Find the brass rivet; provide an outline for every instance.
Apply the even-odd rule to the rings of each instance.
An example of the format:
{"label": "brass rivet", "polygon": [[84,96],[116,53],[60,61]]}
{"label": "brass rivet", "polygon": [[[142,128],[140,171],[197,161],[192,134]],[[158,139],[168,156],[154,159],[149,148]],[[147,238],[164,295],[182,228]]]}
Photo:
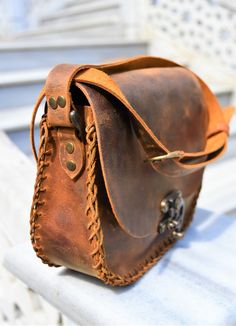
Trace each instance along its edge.
{"label": "brass rivet", "polygon": [[50,97],[49,100],[49,104],[51,108],[55,110],[56,109],[58,105],[56,99],[54,97]]}
{"label": "brass rivet", "polygon": [[74,144],[70,142],[66,143],[66,149],[67,153],[72,154],[74,151]]}
{"label": "brass rivet", "polygon": [[178,240],[182,239],[184,235],[184,232],[173,231],[172,236],[173,234],[174,238],[176,238]]}
{"label": "brass rivet", "polygon": [[64,108],[66,104],[66,99],[62,96],[58,96],[57,103],[61,108]]}
{"label": "brass rivet", "polygon": [[68,170],[73,171],[76,169],[76,164],[72,161],[67,161],[66,165]]}
{"label": "brass rivet", "polygon": [[162,200],[161,203],[160,207],[161,205],[161,212],[165,214],[166,213],[168,212],[169,208],[169,206],[166,200]]}

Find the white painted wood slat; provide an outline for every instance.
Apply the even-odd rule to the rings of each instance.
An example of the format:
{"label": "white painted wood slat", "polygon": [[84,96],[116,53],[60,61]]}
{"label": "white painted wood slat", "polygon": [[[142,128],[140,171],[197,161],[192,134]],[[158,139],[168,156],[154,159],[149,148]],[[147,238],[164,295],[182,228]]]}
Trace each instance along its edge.
{"label": "white painted wood slat", "polygon": [[[32,199],[35,176],[35,167],[31,160],[22,153],[8,138],[3,132],[0,132],[0,150],[1,154],[0,167],[0,238],[0,325],[19,325],[28,324],[35,325],[48,323],[55,324],[58,319],[58,312],[47,303],[43,301],[34,293],[22,284],[3,268],[2,263],[4,255],[8,248],[29,239],[29,216]],[[24,257],[22,251],[19,257]]]}
{"label": "white painted wood slat", "polygon": [[[33,109],[33,105],[28,107],[10,108],[8,109],[0,110],[0,130],[7,131],[11,131],[20,130],[24,129],[29,128],[30,123]],[[36,118],[36,123],[34,124],[38,125],[40,120],[40,115],[38,114]]]}
{"label": "white painted wood slat", "polygon": [[27,70],[11,72],[7,72],[3,74],[1,74],[0,79],[0,87],[12,86],[13,85],[29,83],[41,82],[44,81],[48,73],[49,69],[35,69],[33,70]]}
{"label": "white painted wood slat", "polygon": [[102,12],[104,16],[107,12],[107,10],[113,9],[119,9],[120,5],[121,4],[119,0],[108,0],[99,0],[97,1],[87,2],[75,4],[73,6],[62,8],[64,9],[53,11],[55,12],[45,13],[41,18],[40,23],[44,22],[48,23],[60,20],[61,19],[67,19],[76,16],[77,19],[80,19],[85,13],[87,19],[88,15],[88,14]]}

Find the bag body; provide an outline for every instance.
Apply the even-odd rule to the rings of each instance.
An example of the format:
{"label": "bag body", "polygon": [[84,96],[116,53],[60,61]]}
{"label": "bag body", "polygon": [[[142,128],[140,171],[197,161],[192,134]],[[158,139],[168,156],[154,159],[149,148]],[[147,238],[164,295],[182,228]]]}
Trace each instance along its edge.
{"label": "bag body", "polygon": [[187,69],[164,59],[149,57],[137,57],[122,61],[98,66],[92,65],[58,65],[49,74],[46,84],[39,97],[33,115],[32,126],[40,103],[46,95],[45,111],[40,123],[40,142],[38,155],[35,150],[33,128],[31,130],[33,149],[37,162],[37,175],[31,214],[31,238],[34,249],[43,262],[51,266],[62,266],[94,276],[111,285],[126,285],[135,281],[157,262],[168,249],[181,237],[192,220],[202,181],[204,167],[222,155],[226,148],[228,133],[228,123],[233,112],[231,108],[222,110],[214,96],[202,80]]}

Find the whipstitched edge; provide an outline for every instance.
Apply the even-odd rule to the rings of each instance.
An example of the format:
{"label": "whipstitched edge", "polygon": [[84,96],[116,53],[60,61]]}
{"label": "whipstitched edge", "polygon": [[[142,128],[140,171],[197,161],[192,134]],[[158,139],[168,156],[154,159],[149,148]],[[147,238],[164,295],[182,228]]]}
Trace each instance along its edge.
{"label": "whipstitched edge", "polygon": [[[139,278],[156,263],[160,260],[160,259],[176,241],[172,236],[167,237],[163,242],[162,246],[158,247],[149,258],[145,259],[144,263],[133,269],[133,271],[126,275],[119,275],[111,271],[106,264],[105,253],[103,245],[103,234],[101,226],[101,223],[98,211],[98,204],[97,193],[98,191],[96,183],[96,172],[97,150],[97,136],[94,121],[88,121],[86,129],[87,153],[87,203],[86,214],[89,220],[88,229],[90,232],[89,241],[92,248],[91,254],[93,261],[93,267],[97,273],[97,277],[104,281],[107,284],[115,286],[124,286],[134,282]],[[199,193],[199,191],[194,198],[192,204],[189,214],[184,227],[187,227],[191,222]]]}
{"label": "whipstitched edge", "polygon": [[48,129],[46,119],[46,115],[43,115],[40,124],[40,134],[39,155],[37,165],[37,173],[35,185],[34,190],[34,194],[30,217],[30,232],[31,240],[32,244],[37,256],[41,259],[43,263],[50,265],[48,266],[60,267],[52,263],[44,253],[43,245],[42,245],[40,236],[37,233],[37,229],[41,228],[38,223],[38,219],[43,215],[40,212],[40,207],[44,206],[45,202],[41,198],[41,193],[45,193],[47,189],[43,188],[43,184],[47,177],[45,173],[46,168],[49,164],[47,161],[47,157],[51,155],[51,149],[45,150],[48,142]]}

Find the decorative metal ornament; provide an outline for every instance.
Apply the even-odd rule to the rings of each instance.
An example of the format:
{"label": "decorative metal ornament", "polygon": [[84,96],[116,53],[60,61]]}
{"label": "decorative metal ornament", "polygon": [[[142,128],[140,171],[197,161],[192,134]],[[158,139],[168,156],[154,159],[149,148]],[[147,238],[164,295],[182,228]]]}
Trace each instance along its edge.
{"label": "decorative metal ornament", "polygon": [[178,239],[182,238],[184,234],[182,230],[184,215],[185,210],[185,206],[184,199],[183,199],[181,191],[174,191],[169,194],[162,200],[160,205],[160,209],[163,215],[163,218],[159,226],[159,234],[161,234],[165,232],[166,231],[171,231],[173,236],[177,239]]}

